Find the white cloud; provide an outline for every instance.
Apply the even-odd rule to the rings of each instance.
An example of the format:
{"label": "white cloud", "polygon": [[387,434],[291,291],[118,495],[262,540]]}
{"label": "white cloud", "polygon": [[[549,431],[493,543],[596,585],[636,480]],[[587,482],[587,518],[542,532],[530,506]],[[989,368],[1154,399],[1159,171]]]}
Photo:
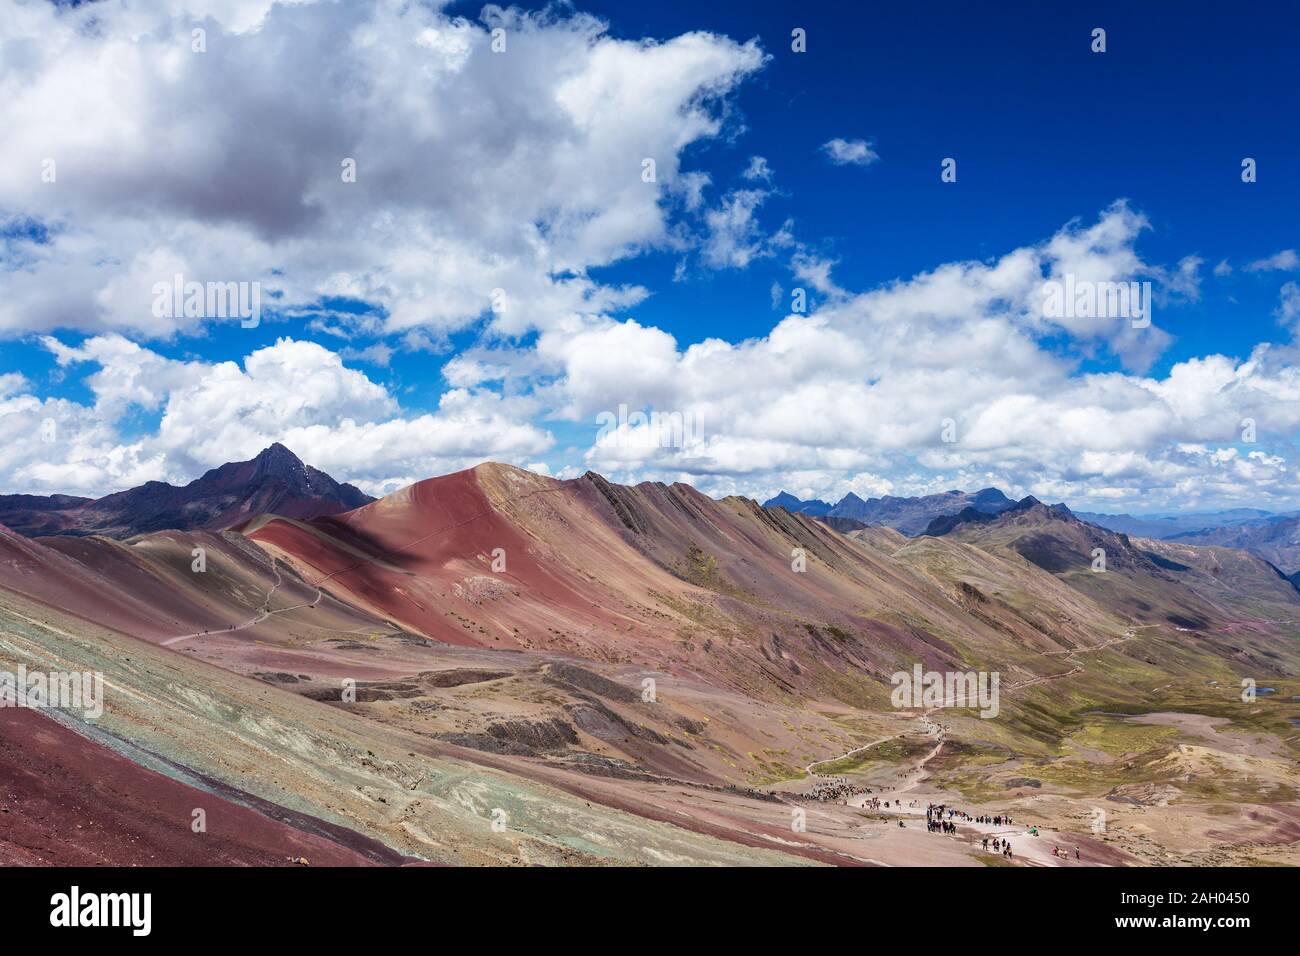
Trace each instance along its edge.
{"label": "white cloud", "polygon": [[765,191],[755,189],[733,190],[724,197],[719,207],[705,211],[704,219],[708,232],[702,248],[703,262],[711,268],[718,269],[730,267],[745,268],[755,259],[772,254],[767,239],[754,215],[767,196]]}
{"label": "white cloud", "polygon": [[87,339],[78,347],[70,347],[50,335],[39,340],[55,357],[57,364],[62,367],[83,363],[95,364],[97,369],[86,377],[85,382],[95,396],[95,412],[109,422],[124,413],[132,405],[148,410],[157,409],[172,389],[182,386],[200,368],[199,364],[174,361],[146,349],[116,333]]}
{"label": "white cloud", "polygon": [[[61,364],[90,363],[98,367],[86,380],[96,398],[92,407],[61,399],[41,399],[27,391],[28,383],[4,378],[8,396],[0,400],[0,438],[8,451],[0,475],[0,491],[99,495],[150,480],[187,481],[224,461],[248,459],[273,442],[281,441],[307,461],[369,490],[390,491],[411,477],[422,478],[493,459],[523,462],[549,450],[552,436],[528,421],[537,413],[536,401],[471,387],[454,388],[442,395],[435,412],[407,413],[385,388],[345,365],[337,354],[315,343],[283,339],[249,354],[242,362],[176,362],[112,335],[92,338],[74,349],[51,337],[45,342]],[[121,431],[135,409],[162,409],[157,429],[133,439]]]}
{"label": "white cloud", "polygon": [[773,176],[773,172],[765,158],[761,156],[756,155],[751,158],[748,166],[742,174],[747,181],[770,182]]}
{"label": "white cloud", "polygon": [[31,385],[23,374],[16,372],[0,374],[0,400],[28,389]]}
{"label": "white cloud", "polygon": [[770,300],[772,309],[777,309],[781,307],[783,300],[784,290],[779,281],[774,280],[769,289]]}
{"label": "white cloud", "polygon": [[341,357],[350,361],[358,361],[382,367],[388,367],[395,352],[393,348],[380,342],[360,349],[346,348],[340,352]]}
{"label": "white cloud", "polygon": [[1292,271],[1300,269],[1300,257],[1294,249],[1285,249],[1269,257],[1254,261],[1245,266],[1245,271],[1253,272],[1270,271]]}
{"label": "white cloud", "polygon": [[1289,331],[1296,342],[1300,344],[1300,285],[1292,281],[1284,284],[1280,292],[1280,301],[1277,311],[1277,315],[1280,322]]}
{"label": "white cloud", "polygon": [[829,296],[841,296],[845,294],[831,279],[831,270],[837,262],[811,252],[801,247],[792,257],[791,268],[796,278],[816,291]]}
{"label": "white cloud", "polygon": [[1161,281],[1162,305],[1175,298],[1194,303],[1200,301],[1200,269],[1205,260],[1195,255],[1189,255],[1182,258],[1174,269],[1151,268],[1152,273]]}
{"label": "white cloud", "polygon": [[[764,63],[758,46],[700,32],[658,42],[615,40],[593,17],[486,8],[482,25],[419,4],[251,3],[90,4],[74,9],[1,0],[0,41],[9,52],[0,62],[0,102],[4,102],[5,162],[0,168],[0,207],[50,226],[48,242],[18,241],[23,268],[6,273],[0,332],[116,329],[156,338],[194,327],[198,320],[157,318],[150,312],[152,284],[178,273],[199,281],[260,281],[279,309],[308,306],[325,296],[350,296],[382,307],[384,330],[459,329],[487,314],[492,289],[506,289],[511,307],[490,316],[497,331],[516,335],[572,313],[598,313],[639,302],[645,290],[601,285],[586,270],[671,242],[669,219],[674,203],[698,203],[705,179],[680,167],[682,150],[723,130],[718,102]],[[208,30],[207,52],[190,52],[190,29],[201,25]],[[490,50],[488,26],[506,29],[507,51]],[[42,161],[55,160],[56,182],[41,182]],[[356,182],[343,182],[343,160],[356,160]],[[655,182],[642,181],[642,161],[655,160]]]}
{"label": "white cloud", "polygon": [[[765,336],[733,342],[711,338],[684,347],[668,332],[633,320],[574,315],[542,330],[533,345],[476,346],[449,357],[441,371],[450,388],[430,413],[410,413],[384,388],[319,344],[283,339],[236,362],[177,362],[112,333],[69,345],[55,336],[42,340],[64,370],[86,369],[93,405],[37,397],[35,385],[13,372],[0,378],[0,437],[9,452],[0,482],[12,491],[99,493],[158,477],[180,482],[226,460],[250,456],[272,441],[282,441],[316,466],[374,492],[495,457],[570,475],[590,466],[618,479],[690,480],[715,493],[767,494],[791,484],[803,495],[904,494],[998,485],[1011,494],[1147,509],[1213,501],[1295,501],[1288,444],[1300,426],[1300,370],[1296,348],[1260,345],[1244,360],[1212,355],[1179,361],[1160,377],[1120,372],[1080,372],[1080,361],[1100,348],[1159,352],[1164,340],[1159,328],[1046,320],[1038,303],[1043,279],[1070,270],[1103,282],[1145,273],[1179,277],[1195,271],[1186,262],[1166,271],[1144,264],[1133,248],[1145,221],[1118,204],[1091,225],[1069,224],[1049,239],[988,261],[952,263],[854,295],[829,282],[829,262],[807,255],[800,274],[833,291],[814,313],[786,316]],[[691,417],[700,427],[666,443],[647,428],[623,429],[588,447],[582,461],[546,459],[554,438],[535,423],[551,416],[595,429],[596,416],[623,406]],[[159,416],[156,429],[123,429],[144,410]],[[1241,448],[1245,420],[1254,420],[1259,444]],[[1280,314],[1285,321],[1300,293],[1284,287]],[[40,440],[45,419],[56,422],[57,442]],[[955,426],[957,442],[942,440],[947,419]]]}
{"label": "white cloud", "polygon": [[[614,39],[589,15],[487,8],[477,24],[425,4],[277,3],[266,0],[85,5],[76,9],[0,0],[0,91],[6,137],[0,191],[7,229],[0,335],[39,333],[62,373],[83,375],[92,403],[47,396],[23,374],[0,371],[0,491],[102,493],[157,478],[178,481],[281,440],[313,464],[373,491],[495,457],[570,476],[588,465],[622,476],[695,480],[716,493],[773,491],[788,482],[807,495],[918,493],[998,484],[1010,493],[1166,507],[1214,499],[1293,500],[1289,449],[1300,423],[1299,346],[1258,345],[1246,358],[1207,354],[1148,374],[1171,341],[1163,311],[1199,298],[1202,259],[1189,254],[1170,267],[1144,261],[1136,250],[1148,221],[1124,202],[993,259],[952,262],[857,293],[846,288],[832,246],[800,243],[789,219],[772,233],[758,219],[775,192],[768,160],[751,155],[736,187],[712,195],[709,174],[683,165],[690,147],[728,133],[726,99],[765,62],[759,46],[699,32],[660,42]],[[655,248],[671,253],[682,279],[693,254],[708,269],[746,268],[781,254],[799,285],[816,293],[812,314],[787,315],[764,336],[684,342],[627,315],[651,290],[595,278],[598,268]],[[191,279],[260,281],[266,305],[341,343],[339,352],[288,337],[227,362],[178,361],[139,343],[196,331],[240,333],[152,314],[152,284],[179,273]],[[676,447],[634,440],[596,443],[557,460],[547,420],[582,423],[622,405],[698,415],[703,429]],[[1067,275],[1093,282],[1151,280],[1158,290],[1156,321],[1145,329],[1117,316],[1046,316],[1042,284]],[[419,413],[347,362],[386,366],[397,350],[437,355],[448,390]],[[819,147],[831,163],[868,166],[880,158],[868,140],[835,138]],[[1282,287],[1277,317],[1300,339],[1300,291]],[[451,356],[453,334],[487,317],[488,330],[476,344]],[[1243,267],[1251,271],[1300,269],[1293,249]],[[190,28],[208,28],[208,52],[190,52]],[[489,26],[506,28],[507,52],[490,51]],[[1115,357],[1126,371],[1098,372],[1084,361]],[[1243,419],[1257,423],[1259,448],[1240,442]],[[321,304],[332,298],[363,300],[369,311]],[[57,161],[57,181],[40,181],[45,158]],[[340,178],[344,158],[356,160],[357,182]],[[789,295],[774,281],[774,308]],[[959,440],[941,440],[950,418]]]}
{"label": "white cloud", "polygon": [[846,140],[842,138],[836,137],[823,144],[821,149],[835,165],[855,165],[866,166],[876,162],[879,158],[872,145],[862,139]]}
{"label": "white cloud", "polygon": [[[862,490],[916,493],[998,485],[1012,493],[1040,493],[1078,501],[1133,501],[1148,508],[1222,497],[1294,498],[1274,466],[1259,458],[1225,473],[1222,461],[1187,452],[1195,444],[1221,451],[1240,441],[1244,418],[1254,419],[1271,456],[1286,459],[1284,447],[1300,425],[1300,375],[1293,350],[1261,345],[1244,361],[1216,355],[1179,361],[1160,378],[1117,372],[1080,372],[1079,363],[1099,344],[1143,359],[1160,353],[1169,337],[1156,326],[1134,330],[1128,321],[1050,320],[1041,315],[1042,279],[1070,272],[1097,281],[1117,281],[1148,273],[1164,284],[1169,298],[1192,298],[1199,259],[1187,257],[1171,270],[1146,265],[1133,248],[1146,220],[1117,203],[1091,225],[1070,224],[1042,244],[1017,249],[989,262],[952,263],[872,291],[834,299],[810,315],[789,315],[765,337],[734,343],[713,339],[682,348],[670,335],[632,323],[613,323],[565,341],[543,337],[538,354],[560,372],[553,391],[565,415],[584,421],[621,405],[698,415],[704,431],[680,446],[628,441],[593,444],[585,456],[589,467],[630,478],[691,478],[717,493],[768,493],[800,475],[801,490],[838,498],[849,488],[845,475],[863,475]],[[942,440],[947,418],[956,426],[957,442]],[[1062,332],[1074,349],[1061,351]]]}

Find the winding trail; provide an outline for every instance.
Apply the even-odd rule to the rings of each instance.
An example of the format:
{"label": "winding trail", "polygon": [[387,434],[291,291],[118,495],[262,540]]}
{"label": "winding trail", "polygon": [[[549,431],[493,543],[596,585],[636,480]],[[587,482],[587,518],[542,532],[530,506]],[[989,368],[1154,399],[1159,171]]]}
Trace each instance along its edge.
{"label": "winding trail", "polygon": [[283,583],[276,559],[272,558],[272,569],[275,576],[275,582],[264,598],[256,616],[242,623],[224,628],[211,629],[170,638],[161,642],[161,646],[172,646],[185,641],[212,634],[229,633],[241,631],[261,623],[273,615],[304,608],[315,607],[323,597],[323,590],[317,587],[315,598],[310,602],[273,610],[269,610],[269,604],[276,591]]}
{"label": "winding trail", "polygon": [[[842,760],[879,745],[908,735],[908,731],[904,731],[891,735],[852,749],[838,756],[816,760],[804,767],[804,773],[814,776],[823,776],[812,768],[822,764],[832,763]],[[928,717],[936,708],[932,708],[917,717],[926,727],[925,734],[943,733],[940,726]],[[939,746],[943,745],[940,739]]]}
{"label": "winding trail", "polygon": [[1092,647],[1059,651],[1044,652],[1043,656],[1063,655],[1063,660],[1076,664],[1071,670],[1059,674],[1047,675],[1007,685],[1007,690],[1014,690],[1062,679],[1084,672],[1085,668],[1072,659],[1079,655],[1099,652],[1129,641],[1136,637],[1136,630],[1160,626],[1158,625],[1146,625],[1138,627],[1131,627],[1120,637],[1114,638]]}
{"label": "winding trail", "polygon": [[876,746],[905,736],[905,732],[900,732],[852,749],[838,756],[816,760],[804,767],[804,773],[814,776],[822,776],[812,768],[822,764],[833,763],[845,759],[863,751],[868,750]]}

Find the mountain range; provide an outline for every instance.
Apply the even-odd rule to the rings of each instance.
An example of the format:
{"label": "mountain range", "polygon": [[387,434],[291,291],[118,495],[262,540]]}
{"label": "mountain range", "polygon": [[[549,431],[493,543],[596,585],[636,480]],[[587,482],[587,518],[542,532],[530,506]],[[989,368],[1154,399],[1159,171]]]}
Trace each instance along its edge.
{"label": "mountain range", "polygon": [[[850,774],[882,794],[909,781],[1060,830],[1095,860],[1112,864],[1202,862],[1211,851],[1235,860],[1286,859],[1297,751],[1281,695],[1243,709],[1238,688],[1246,677],[1272,689],[1298,686],[1300,592],[1271,565],[1242,550],[1136,538],[1082,521],[1067,508],[993,494],[929,496],[961,509],[937,515],[935,500],[849,500],[928,533],[911,535],[850,516],[818,517],[737,497],[714,499],[683,483],[618,485],[593,472],[564,481],[494,462],[418,482],[384,498],[342,509],[344,488],[275,445],[253,460],[216,469],[183,489],[154,484],[115,496],[134,507],[93,509],[83,500],[44,513],[23,501],[14,513],[96,514],[72,534],[22,535],[0,526],[0,670],[56,668],[102,673],[111,691],[99,720],[70,714],[0,735],[0,791],[27,795],[8,804],[0,863],[52,858],[82,862],[264,862],[269,854],[354,863],[979,863],[978,846],[880,822],[817,789],[821,774]],[[998,673],[1002,689],[997,716],[891,705],[891,681],[913,670]],[[1113,820],[1107,840],[1088,830],[1089,809],[1103,800]],[[1115,713],[1191,722],[1152,729],[1115,718]],[[209,836],[191,835],[190,808],[209,806]],[[59,800],[42,799],[41,769],[54,766]],[[810,825],[791,834],[791,810],[805,807]],[[55,833],[38,846],[5,834]],[[170,514],[189,526],[150,529]],[[258,509],[271,499],[300,513]],[[148,507],[149,487],[167,501]],[[1220,729],[1194,736],[1207,719]]]}
{"label": "mountain range", "polygon": [[1195,545],[1217,545],[1245,550],[1272,563],[1300,584],[1300,516],[1273,516],[1268,518],[1170,535],[1168,539]]}
{"label": "mountain range", "polygon": [[802,513],[817,517],[850,519],[868,525],[878,524],[893,528],[909,536],[921,534],[935,518],[957,514],[967,507],[993,515],[1012,506],[1014,502],[997,489],[989,488],[973,493],[955,490],[919,497],[889,497],[863,499],[851,492],[834,505],[818,500],[803,501],[784,491],[763,503],[763,507],[781,507],[792,513]]}
{"label": "mountain range", "polygon": [[1269,520],[1279,516],[1260,509],[1241,508],[1210,512],[1197,512],[1182,514],[1135,516],[1124,514],[1118,515],[1077,511],[1079,518],[1109,529],[1141,537],[1160,538],[1171,538],[1179,534],[1197,532],[1217,528],[1252,524]]}
{"label": "mountain range", "polygon": [[1205,545],[1218,545],[1243,549],[1272,563],[1295,580],[1300,581],[1300,514],[1275,514],[1257,509],[1232,509],[1218,512],[1142,517],[1085,513],[1078,513],[1080,518],[1103,527],[1143,537]]}
{"label": "mountain range", "polygon": [[[1137,537],[1240,548],[1271,563],[1300,584],[1300,515],[1276,514],[1258,509],[1231,509],[1214,512],[1145,516],[1117,515],[1078,511],[1074,516],[1095,526]],[[994,516],[1014,507],[1016,503],[997,489],[991,488],[974,493],[955,491],[916,497],[883,497],[864,500],[851,492],[834,505],[817,499],[802,500],[784,491],[763,503],[765,508],[780,507],[787,511],[822,518],[838,531],[849,532],[860,526],[877,525],[893,528],[908,536],[943,534],[956,523],[979,520],[977,515]]]}
{"label": "mountain range", "polygon": [[275,442],[251,460],[226,464],[181,487],[155,481],[96,499],[67,496],[0,495],[0,524],[29,537],[48,535],[102,535],[119,538],[161,530],[222,530],[266,512],[305,519],[350,510],[374,500],[353,486],[336,482],[326,473],[305,464],[285,446]]}

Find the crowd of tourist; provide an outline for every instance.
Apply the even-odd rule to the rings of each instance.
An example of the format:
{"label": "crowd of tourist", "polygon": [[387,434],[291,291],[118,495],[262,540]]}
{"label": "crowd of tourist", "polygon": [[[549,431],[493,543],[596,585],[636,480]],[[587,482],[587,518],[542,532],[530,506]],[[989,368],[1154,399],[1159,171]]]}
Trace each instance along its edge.
{"label": "crowd of tourist", "polygon": [[852,785],[843,777],[819,779],[805,794],[810,799],[822,802],[841,802],[857,796],[871,793],[870,789]]}
{"label": "crowd of tourist", "polygon": [[[925,806],[926,831],[955,835],[958,831],[958,823],[990,825],[1000,827],[1015,825],[1011,814],[972,814],[950,805],[929,803]],[[845,776],[818,780],[803,796],[809,799],[825,802],[847,802],[852,798],[873,793],[870,789],[851,784]],[[905,805],[902,799],[883,799],[879,796],[870,796],[861,803],[866,810],[900,812],[919,809],[918,800],[912,800]],[[1009,860],[1014,856],[1010,841],[1004,837],[984,836],[979,844],[984,851],[999,854]],[[1069,850],[1053,846],[1052,855],[1062,859],[1070,859]],[[1037,827],[1029,826],[1025,835],[1039,836]],[[1075,847],[1074,860],[1081,861],[1080,849]],[[897,826],[906,827],[905,821],[900,819]]]}

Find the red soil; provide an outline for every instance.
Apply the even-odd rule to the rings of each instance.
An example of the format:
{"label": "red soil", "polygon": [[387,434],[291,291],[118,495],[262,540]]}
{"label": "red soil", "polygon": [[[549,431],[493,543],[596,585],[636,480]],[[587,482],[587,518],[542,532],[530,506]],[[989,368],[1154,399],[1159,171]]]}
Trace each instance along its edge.
{"label": "red soil", "polygon": [[[563,629],[613,628],[624,619],[599,607],[608,597],[562,561],[543,558],[538,540],[490,501],[480,484],[477,469],[420,482],[385,499],[347,513],[310,521],[317,534],[287,521],[271,520],[248,536],[292,556],[316,573],[304,576],[432,638],[452,644],[518,648],[515,634],[521,630],[535,633],[543,625]],[[489,582],[491,630],[481,629],[484,601],[468,591],[465,583],[474,577]],[[507,556],[507,572],[492,572],[493,552],[501,548]],[[546,493],[566,494],[571,489],[557,481]]]}
{"label": "red soil", "polygon": [[[145,768],[31,709],[0,709],[0,865],[154,865],[284,865],[303,857],[312,865],[345,866],[400,862],[400,858],[365,838],[317,820],[262,804],[284,818],[279,820]],[[205,809],[207,833],[192,833],[192,811]],[[335,837],[305,832],[282,821],[291,818]]]}
{"label": "red soil", "polygon": [[[438,641],[461,645],[548,650],[609,662],[640,663],[737,689],[806,688],[809,676],[791,662],[817,660],[828,669],[887,674],[899,658],[936,666],[959,657],[954,646],[937,635],[977,627],[944,595],[882,558],[803,516],[768,511],[745,499],[715,500],[684,484],[613,485],[594,475],[561,482],[495,463],[422,482],[352,511],[303,523],[274,518],[244,530],[248,537],[297,565],[300,575],[350,602]],[[924,607],[934,630],[885,622],[862,608]],[[701,619],[741,639],[699,651],[688,636],[700,633]],[[795,547],[807,553],[808,573],[794,573],[791,563]],[[493,572],[492,555],[498,547],[506,553],[507,571]]]}

